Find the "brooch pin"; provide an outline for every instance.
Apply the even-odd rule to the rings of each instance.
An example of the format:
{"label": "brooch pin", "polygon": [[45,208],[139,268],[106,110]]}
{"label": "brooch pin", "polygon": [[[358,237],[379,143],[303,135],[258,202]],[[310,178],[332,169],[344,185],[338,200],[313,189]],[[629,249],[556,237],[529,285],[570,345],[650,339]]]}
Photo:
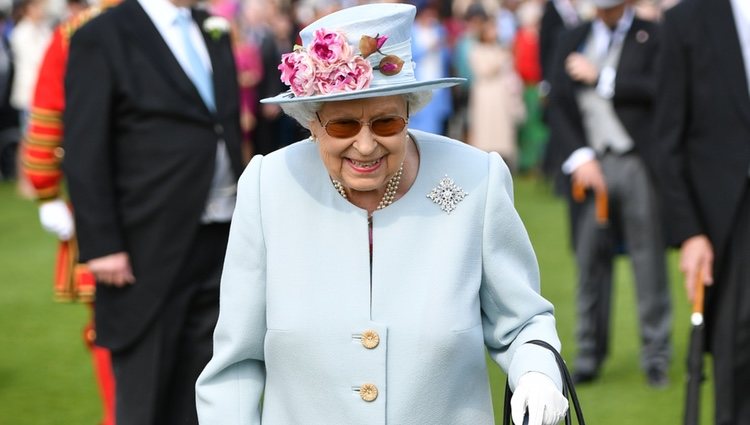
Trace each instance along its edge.
{"label": "brooch pin", "polygon": [[457,186],[453,180],[446,175],[445,177],[441,179],[439,185],[431,190],[427,197],[440,207],[443,211],[449,214],[456,208],[457,204],[463,200],[468,194],[461,187]]}
{"label": "brooch pin", "polygon": [[636,34],[636,41],[642,44],[649,40],[649,33],[644,30],[639,30]]}

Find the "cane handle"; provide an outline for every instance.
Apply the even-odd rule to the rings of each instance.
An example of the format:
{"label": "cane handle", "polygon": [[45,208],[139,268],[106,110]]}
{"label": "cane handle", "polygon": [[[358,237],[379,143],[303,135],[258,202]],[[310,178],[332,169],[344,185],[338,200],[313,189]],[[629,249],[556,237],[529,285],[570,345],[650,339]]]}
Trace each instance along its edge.
{"label": "cane handle", "polygon": [[572,196],[575,201],[580,203],[584,201],[585,199],[585,189],[586,189],[583,185],[578,182],[573,182],[572,189]]}
{"label": "cane handle", "polygon": [[[597,223],[604,225],[608,224],[609,218],[609,214],[608,195],[606,190],[595,190],[595,215]],[[579,203],[584,201],[586,197],[586,188],[578,182],[573,182],[571,192],[573,200]]]}

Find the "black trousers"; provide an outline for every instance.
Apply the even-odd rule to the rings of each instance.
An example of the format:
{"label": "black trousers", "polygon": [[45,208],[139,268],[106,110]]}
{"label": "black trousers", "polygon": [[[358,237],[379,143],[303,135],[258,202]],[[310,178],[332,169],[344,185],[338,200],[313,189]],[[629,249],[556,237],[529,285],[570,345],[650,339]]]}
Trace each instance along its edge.
{"label": "black trousers", "polygon": [[707,292],[708,309],[712,312],[709,318],[709,348],[713,356],[715,395],[715,425],[750,425],[750,186],[745,192],[728,247],[727,254],[720,267],[715,273],[715,283]]}
{"label": "black trousers", "polygon": [[195,403],[195,380],[212,356],[212,335],[218,317],[219,303],[219,284],[229,230],[229,224],[212,224],[201,226],[174,288],[153,323],[136,343],[124,350],[111,353],[116,383],[116,421],[118,425],[198,425]]}

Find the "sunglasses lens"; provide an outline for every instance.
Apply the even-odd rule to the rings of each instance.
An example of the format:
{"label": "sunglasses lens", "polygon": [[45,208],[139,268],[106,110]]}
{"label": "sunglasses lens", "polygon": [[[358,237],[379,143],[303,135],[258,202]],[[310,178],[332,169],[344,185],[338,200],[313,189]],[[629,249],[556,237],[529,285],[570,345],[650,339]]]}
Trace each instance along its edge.
{"label": "sunglasses lens", "polygon": [[[402,131],[406,125],[405,119],[397,116],[387,117],[377,118],[369,123],[372,132],[379,136],[386,137],[395,135]],[[360,132],[362,125],[360,121],[354,120],[338,120],[327,123],[325,127],[326,131],[330,136],[338,138],[350,138],[356,136]]]}
{"label": "sunglasses lens", "polygon": [[359,132],[361,128],[360,122],[355,120],[341,120],[339,121],[335,121],[329,122],[326,126],[326,131],[330,136],[338,138],[347,138],[356,136]]}
{"label": "sunglasses lens", "polygon": [[377,135],[385,137],[394,135],[402,131],[405,127],[406,123],[404,119],[400,117],[385,117],[383,118],[379,118],[371,122],[370,126],[372,131]]}

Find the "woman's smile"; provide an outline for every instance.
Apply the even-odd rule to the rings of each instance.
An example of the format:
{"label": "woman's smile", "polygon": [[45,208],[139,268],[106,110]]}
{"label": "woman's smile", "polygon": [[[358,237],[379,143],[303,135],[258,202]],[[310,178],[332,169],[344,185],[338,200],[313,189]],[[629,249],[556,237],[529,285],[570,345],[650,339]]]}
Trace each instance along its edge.
{"label": "woman's smile", "polygon": [[349,158],[345,158],[346,161],[350,166],[353,170],[359,173],[371,173],[379,169],[383,159],[382,157],[377,159],[369,161],[360,161]]}

